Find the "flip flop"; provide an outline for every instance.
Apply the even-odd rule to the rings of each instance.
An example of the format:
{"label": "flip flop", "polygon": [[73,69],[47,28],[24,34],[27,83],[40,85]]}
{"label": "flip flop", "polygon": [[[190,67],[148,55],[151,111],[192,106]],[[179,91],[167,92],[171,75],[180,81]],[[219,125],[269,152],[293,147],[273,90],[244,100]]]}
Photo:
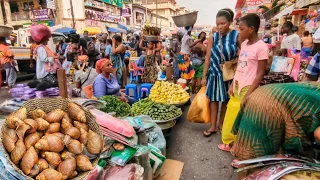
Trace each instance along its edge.
{"label": "flip flop", "polygon": [[220,144],[219,143],[218,148],[223,151],[230,152],[231,148],[229,145],[225,144]]}
{"label": "flip flop", "polygon": [[204,136],[205,137],[209,137],[214,134],[218,132],[216,131],[210,131],[206,130],[206,132],[205,130],[203,134]]}

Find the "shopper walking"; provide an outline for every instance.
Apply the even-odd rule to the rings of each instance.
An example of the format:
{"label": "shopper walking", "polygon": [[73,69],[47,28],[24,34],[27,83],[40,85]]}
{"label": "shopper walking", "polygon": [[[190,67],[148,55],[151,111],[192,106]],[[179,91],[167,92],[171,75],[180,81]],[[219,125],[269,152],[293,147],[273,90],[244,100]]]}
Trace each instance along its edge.
{"label": "shopper walking", "polygon": [[204,136],[208,137],[217,132],[216,124],[217,120],[219,102],[223,102],[221,109],[220,120],[224,119],[225,112],[226,108],[226,104],[229,98],[227,91],[231,84],[232,80],[226,81],[223,80],[222,69],[221,71],[220,65],[225,61],[229,61],[234,59],[237,57],[238,45],[238,32],[230,28],[234,17],[234,13],[229,9],[222,9],[217,13],[216,18],[217,28],[218,32],[214,33],[209,39],[208,42],[207,51],[204,68],[202,80],[201,84],[204,86],[207,86],[206,94],[210,100],[210,113],[211,125],[208,130],[204,131]]}

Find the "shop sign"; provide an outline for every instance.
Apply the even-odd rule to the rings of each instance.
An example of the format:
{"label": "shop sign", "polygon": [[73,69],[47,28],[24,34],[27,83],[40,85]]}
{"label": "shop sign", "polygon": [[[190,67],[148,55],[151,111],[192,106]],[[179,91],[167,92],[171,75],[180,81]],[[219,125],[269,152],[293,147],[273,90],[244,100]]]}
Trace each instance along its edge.
{"label": "shop sign", "polygon": [[85,13],[85,18],[88,20],[98,21],[111,22],[118,22],[120,19],[120,15],[118,15],[111,13],[100,12],[91,10],[86,10]]}
{"label": "shop sign", "polygon": [[246,1],[247,6],[258,6],[263,4],[265,2],[262,0],[246,0]]}
{"label": "shop sign", "polygon": [[86,19],[85,22],[86,25],[89,26],[100,26],[100,22],[99,21]]}
{"label": "shop sign", "polygon": [[53,11],[50,9],[41,9],[39,10],[33,10],[33,11],[32,15],[30,19],[33,21],[46,20],[52,19],[54,16]]}
{"label": "shop sign", "polygon": [[32,26],[34,24],[43,24],[49,27],[50,27],[54,26],[54,22],[52,21],[36,21],[38,22],[29,23],[25,23],[23,24],[23,28],[28,28]]}
{"label": "shop sign", "polygon": [[54,0],[46,0],[46,4],[48,9],[54,9],[55,10],[56,9]]}
{"label": "shop sign", "polygon": [[132,13],[131,10],[131,8],[125,6],[121,11],[121,15],[124,17],[130,17]]}
{"label": "shop sign", "polygon": [[105,1],[105,3],[120,7],[121,9],[123,6],[123,0],[103,0],[104,3]]}

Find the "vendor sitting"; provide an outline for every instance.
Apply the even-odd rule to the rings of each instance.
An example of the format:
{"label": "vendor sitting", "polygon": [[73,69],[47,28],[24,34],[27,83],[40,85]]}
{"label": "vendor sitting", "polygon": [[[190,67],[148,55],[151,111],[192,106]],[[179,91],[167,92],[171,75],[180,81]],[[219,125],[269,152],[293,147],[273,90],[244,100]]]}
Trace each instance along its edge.
{"label": "vendor sitting", "polygon": [[112,74],[113,70],[113,66],[110,60],[105,58],[98,61],[97,60],[96,66],[96,70],[99,75],[96,78],[93,83],[93,95],[97,98],[101,98],[102,96],[109,95],[113,95],[118,96],[121,101],[126,102],[131,105],[136,102],[138,101],[128,96],[121,92],[120,91],[120,86],[117,81],[116,77]]}

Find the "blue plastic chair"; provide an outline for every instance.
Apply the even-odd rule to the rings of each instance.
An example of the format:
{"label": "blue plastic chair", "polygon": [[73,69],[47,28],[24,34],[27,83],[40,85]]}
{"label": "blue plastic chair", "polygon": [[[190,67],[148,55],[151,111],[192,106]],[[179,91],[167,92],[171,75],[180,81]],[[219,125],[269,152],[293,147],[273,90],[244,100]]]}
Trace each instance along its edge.
{"label": "blue plastic chair", "polygon": [[[151,89],[153,85],[154,84],[148,83],[144,83],[140,85],[140,92],[139,90],[140,94],[140,99],[142,96],[143,92],[146,92],[147,94],[147,96],[149,96]],[[148,90],[145,90],[146,89]]]}
{"label": "blue plastic chair", "polygon": [[[149,97],[150,93],[151,92],[147,89],[149,88],[141,88],[139,95],[140,95],[140,99],[144,98]],[[146,97],[143,96],[145,91],[146,95]]]}
{"label": "blue plastic chair", "polygon": [[138,100],[139,98],[137,86],[136,84],[127,84],[125,87],[125,92],[127,96],[130,96],[130,92],[129,92],[131,88],[133,91],[134,99]]}

